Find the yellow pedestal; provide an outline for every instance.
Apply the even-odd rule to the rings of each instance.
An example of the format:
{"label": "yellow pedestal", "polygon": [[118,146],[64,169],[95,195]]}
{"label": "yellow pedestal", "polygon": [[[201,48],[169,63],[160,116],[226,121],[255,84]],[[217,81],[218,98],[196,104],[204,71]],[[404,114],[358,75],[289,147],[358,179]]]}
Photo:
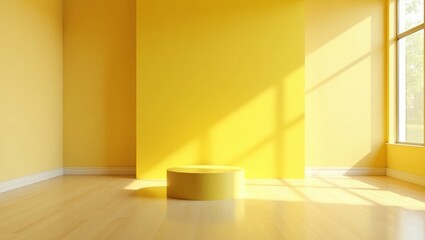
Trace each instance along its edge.
{"label": "yellow pedestal", "polygon": [[170,168],[167,171],[167,196],[173,198],[191,200],[217,200],[239,198],[243,197],[244,181],[244,171],[242,168],[225,166],[205,165],[198,165],[196,166],[189,166]]}

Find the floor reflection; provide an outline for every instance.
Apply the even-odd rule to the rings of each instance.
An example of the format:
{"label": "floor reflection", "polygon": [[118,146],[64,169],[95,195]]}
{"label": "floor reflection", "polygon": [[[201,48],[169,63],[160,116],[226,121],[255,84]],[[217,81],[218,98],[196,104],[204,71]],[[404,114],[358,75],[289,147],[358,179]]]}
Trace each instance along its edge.
{"label": "floor reflection", "polygon": [[[164,186],[159,186],[155,187],[147,187],[141,188],[135,191],[136,195],[140,200],[145,202],[154,201],[158,203],[165,203],[167,220],[171,222],[198,222],[200,216],[211,223],[225,223],[237,221],[243,219],[245,214],[245,210],[244,199],[217,200],[211,201],[203,201],[185,200],[169,198],[167,196],[167,188]],[[195,213],[197,214],[190,214]]]}
{"label": "floor reflection", "polygon": [[163,217],[158,223],[156,228],[149,229],[155,239],[305,239],[422,239],[425,234],[425,191],[416,193],[416,198],[407,197],[386,189],[379,180],[376,184],[372,182],[346,178],[340,179],[317,179],[278,181],[269,182],[263,181],[255,182],[251,181],[245,186],[246,195],[244,199],[209,201],[199,201],[172,199],[166,197],[166,186],[150,186],[141,188],[136,191],[140,203],[150,203],[150,207],[155,209]]}

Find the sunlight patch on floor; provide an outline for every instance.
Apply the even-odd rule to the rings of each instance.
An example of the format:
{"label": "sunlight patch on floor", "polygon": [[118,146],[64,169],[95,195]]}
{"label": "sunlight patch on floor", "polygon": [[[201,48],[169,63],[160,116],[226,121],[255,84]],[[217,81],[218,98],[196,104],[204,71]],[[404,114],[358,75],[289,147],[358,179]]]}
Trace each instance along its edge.
{"label": "sunlight patch on floor", "polygon": [[166,180],[134,180],[126,186],[123,188],[126,190],[137,190],[148,187],[165,187],[166,185]]}

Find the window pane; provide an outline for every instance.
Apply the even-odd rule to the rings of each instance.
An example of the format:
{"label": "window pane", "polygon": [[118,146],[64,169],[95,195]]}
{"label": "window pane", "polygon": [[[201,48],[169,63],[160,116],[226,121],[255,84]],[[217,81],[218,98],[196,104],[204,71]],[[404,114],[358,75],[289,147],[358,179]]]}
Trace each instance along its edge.
{"label": "window pane", "polygon": [[399,0],[398,9],[398,33],[401,33],[424,22],[424,0]]}
{"label": "window pane", "polygon": [[398,45],[398,80],[398,138],[400,142],[420,143],[424,143],[424,85],[424,34],[424,30],[422,30],[417,32],[399,40]]}

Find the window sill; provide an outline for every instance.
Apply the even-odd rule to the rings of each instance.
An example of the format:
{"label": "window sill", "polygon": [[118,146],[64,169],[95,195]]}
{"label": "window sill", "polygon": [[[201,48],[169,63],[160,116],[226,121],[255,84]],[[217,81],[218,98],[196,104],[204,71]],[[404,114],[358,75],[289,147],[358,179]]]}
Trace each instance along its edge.
{"label": "window sill", "polygon": [[409,147],[424,148],[425,148],[425,145],[414,144],[402,143],[386,143],[386,145],[394,146]]}

